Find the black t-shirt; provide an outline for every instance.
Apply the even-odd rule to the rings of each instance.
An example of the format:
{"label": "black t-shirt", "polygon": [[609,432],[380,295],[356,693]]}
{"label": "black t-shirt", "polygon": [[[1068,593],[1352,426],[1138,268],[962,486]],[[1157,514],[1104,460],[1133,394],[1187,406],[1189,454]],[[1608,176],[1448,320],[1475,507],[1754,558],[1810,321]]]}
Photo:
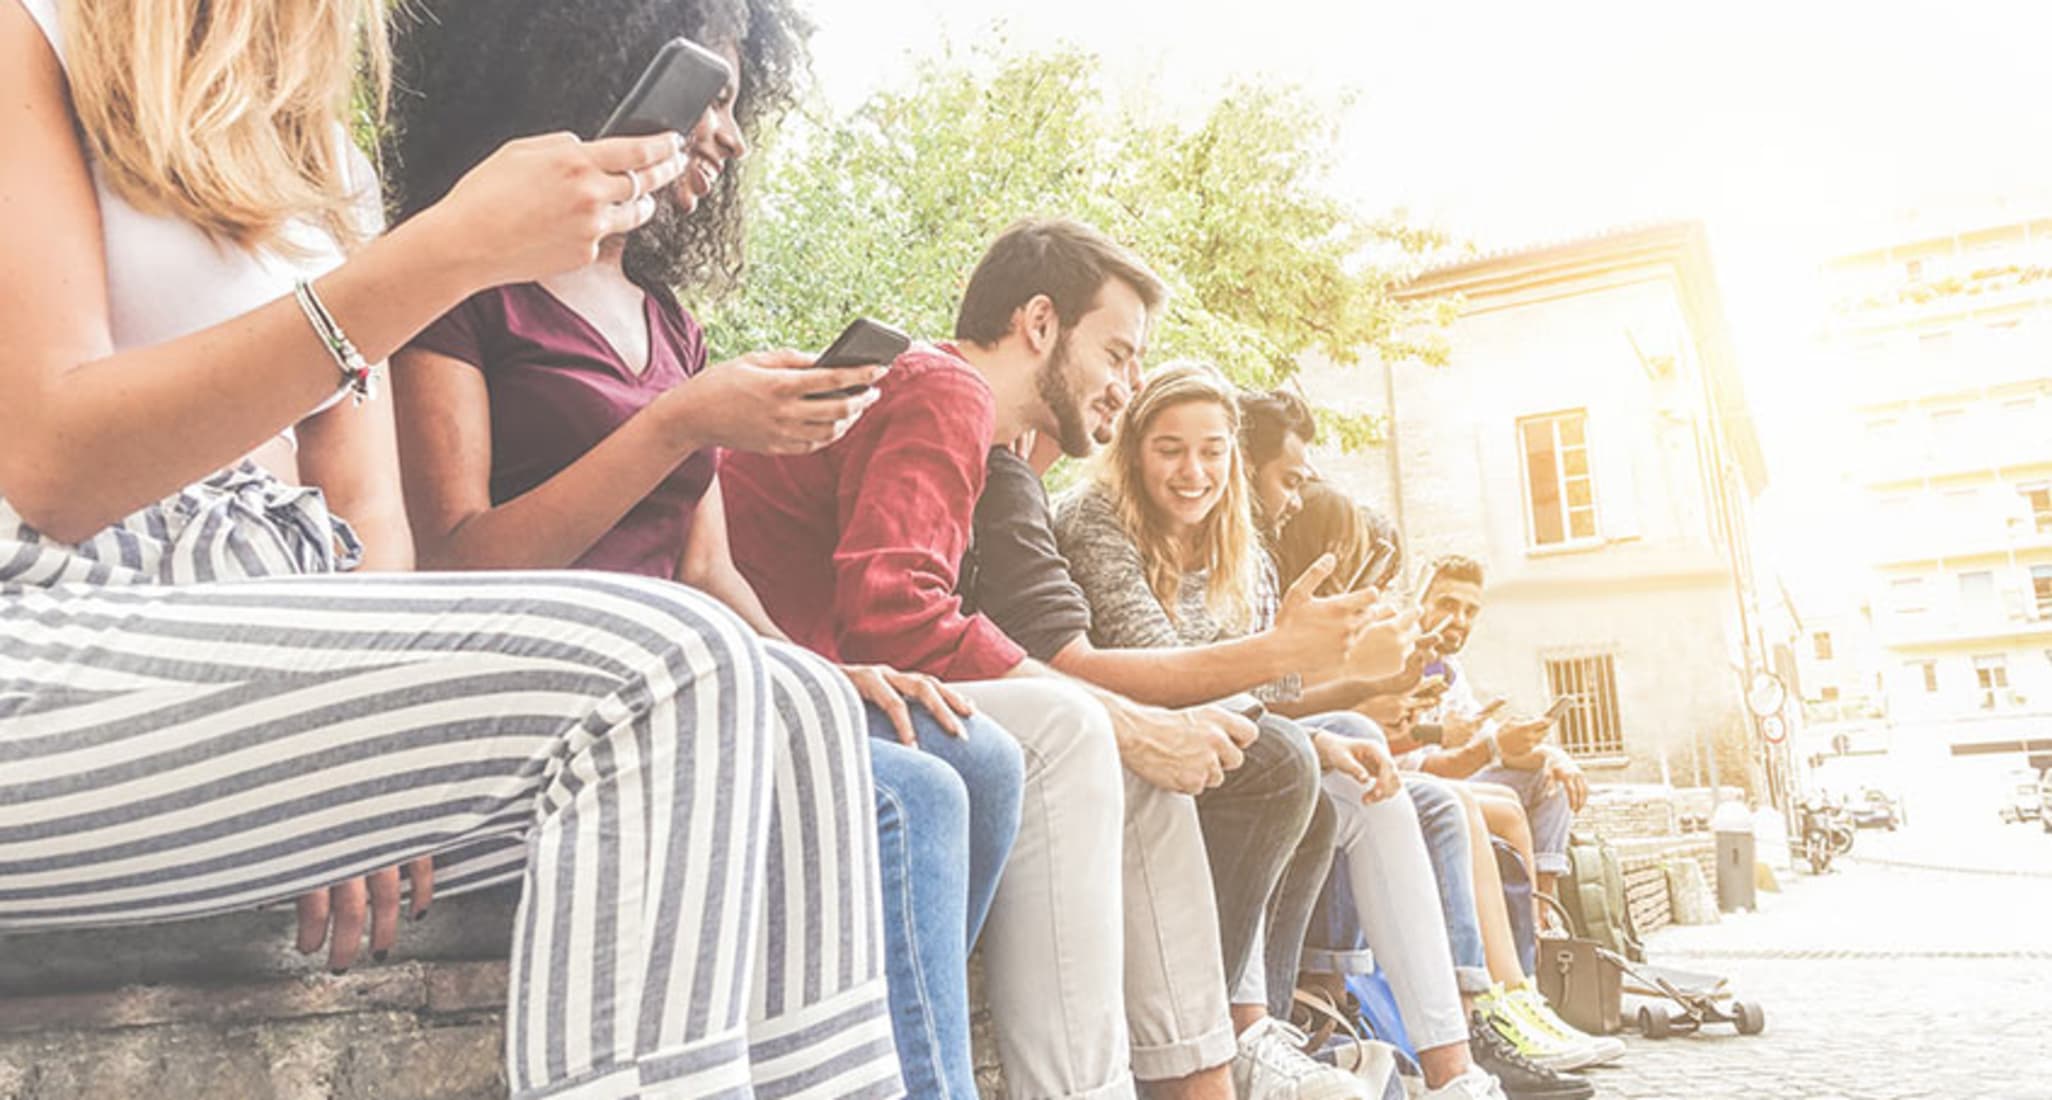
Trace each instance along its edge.
{"label": "black t-shirt", "polygon": [[1052,526],[1052,513],[1044,485],[1025,460],[1007,449],[995,447],[988,455],[985,486],[975,508],[972,536],[958,575],[958,592],[964,600],[963,613],[979,613],[987,617],[1038,661],[1046,662],[1075,640],[1088,634],[1091,622],[1089,605],[1058,549]]}

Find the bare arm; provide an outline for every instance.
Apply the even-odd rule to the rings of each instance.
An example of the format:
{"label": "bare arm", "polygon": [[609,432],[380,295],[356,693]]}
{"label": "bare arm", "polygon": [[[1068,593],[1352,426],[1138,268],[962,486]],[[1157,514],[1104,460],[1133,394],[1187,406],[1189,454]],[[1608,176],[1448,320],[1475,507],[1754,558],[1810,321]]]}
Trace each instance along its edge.
{"label": "bare arm", "polygon": [[494,505],[489,494],[493,446],[487,385],[478,366],[412,346],[397,355],[395,374],[406,496],[423,568],[565,568],[590,548],[697,448],[714,444],[775,453],[800,453],[833,441],[875,398],[873,393],[833,400],[808,400],[805,395],[826,386],[869,384],[883,368],[807,371],[811,357],[788,351],[760,353],[708,368],[657,398],[548,480],[520,496]]}
{"label": "bare arm", "polygon": [[1486,738],[1478,738],[1465,747],[1451,750],[1443,749],[1430,753],[1420,765],[1422,771],[1445,778],[1466,779],[1489,765],[1491,756],[1490,741]]}
{"label": "bare arm", "polygon": [[[62,72],[48,44],[20,5],[0,5],[0,188],[0,235],[9,245],[0,273],[0,490],[32,526],[62,541],[80,541],[126,514],[234,462],[307,414],[337,389],[340,374],[293,302],[278,300],[222,324],[162,344],[114,352],[110,331],[103,243],[92,181],[73,124]],[[632,183],[601,166],[643,170],[647,181],[664,184],[682,169],[673,137],[591,145],[562,135],[513,144],[493,157],[500,169],[472,174],[451,199],[364,248],[317,284],[321,295],[367,360],[381,361],[426,323],[483,286],[572,267],[579,247],[587,258],[605,232],[623,229],[646,217],[640,205],[618,205]]]}
{"label": "bare arm", "polygon": [[724,518],[723,494],[716,475],[697,506],[686,549],[679,566],[678,578],[681,582],[704,591],[718,599],[764,636],[789,641],[788,637],[767,613],[750,584],[734,564]]}
{"label": "bare arm", "polygon": [[395,361],[394,395],[398,405],[405,493],[423,569],[482,569],[563,568],[586,552],[700,445],[652,404],[547,481],[516,498],[494,506],[490,493],[493,448],[488,390],[480,368],[418,347],[400,352]]}
{"label": "bare arm", "polygon": [[360,405],[345,401],[300,424],[298,465],[302,482],[321,488],[332,512],[350,523],[364,543],[363,569],[378,571],[408,571],[414,567],[414,547],[401,494],[391,401],[374,401]]}
{"label": "bare arm", "polygon": [[1193,647],[1099,649],[1081,635],[1052,658],[1053,669],[1133,700],[1162,707],[1191,706],[1253,689],[1286,675],[1290,671],[1284,650],[1274,632],[1267,631],[1231,640]]}

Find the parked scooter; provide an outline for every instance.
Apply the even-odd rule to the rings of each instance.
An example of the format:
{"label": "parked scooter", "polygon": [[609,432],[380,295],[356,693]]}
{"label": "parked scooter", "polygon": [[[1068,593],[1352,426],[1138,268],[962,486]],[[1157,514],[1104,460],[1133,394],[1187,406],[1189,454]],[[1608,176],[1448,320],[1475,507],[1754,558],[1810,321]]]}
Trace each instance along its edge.
{"label": "parked scooter", "polygon": [[1797,827],[1790,839],[1791,854],[1808,862],[1811,873],[1819,875],[1828,871],[1833,858],[1850,850],[1853,830],[1841,811],[1820,796],[1810,794],[1796,805]]}

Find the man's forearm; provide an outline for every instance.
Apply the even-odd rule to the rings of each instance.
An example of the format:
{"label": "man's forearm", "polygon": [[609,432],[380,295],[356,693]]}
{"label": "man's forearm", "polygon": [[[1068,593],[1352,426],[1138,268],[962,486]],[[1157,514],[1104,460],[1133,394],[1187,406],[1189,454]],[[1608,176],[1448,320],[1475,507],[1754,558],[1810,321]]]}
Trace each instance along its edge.
{"label": "man's forearm", "polygon": [[1128,700],[1170,708],[1192,706],[1253,689],[1287,675],[1272,633],[1265,632],[1234,640],[1193,647],[1130,649],[1099,649],[1080,637],[1054,656],[1053,668],[1085,683],[1114,692]]}
{"label": "man's forearm", "polygon": [[1492,763],[1492,737],[1480,737],[1459,749],[1445,749],[1429,754],[1421,765],[1422,771],[1445,778],[1467,779]]}

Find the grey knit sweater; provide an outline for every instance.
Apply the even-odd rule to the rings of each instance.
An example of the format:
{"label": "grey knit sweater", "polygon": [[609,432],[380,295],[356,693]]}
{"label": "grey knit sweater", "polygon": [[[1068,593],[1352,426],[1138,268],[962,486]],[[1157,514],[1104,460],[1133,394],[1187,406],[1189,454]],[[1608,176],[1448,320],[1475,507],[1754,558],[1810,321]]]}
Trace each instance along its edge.
{"label": "grey knit sweater", "polygon": [[[1172,620],[1149,586],[1141,553],[1127,534],[1107,493],[1095,483],[1085,483],[1064,494],[1055,505],[1055,531],[1060,550],[1091,606],[1091,643],[1103,648],[1161,648],[1205,645],[1239,636],[1215,618],[1205,603],[1209,569],[1186,570],[1181,576],[1176,601],[1176,615]],[[1277,601],[1277,576],[1265,550],[1260,554],[1253,630],[1265,629],[1273,622]],[[1301,679],[1294,674],[1255,692],[1266,702],[1290,701],[1301,694]]]}

